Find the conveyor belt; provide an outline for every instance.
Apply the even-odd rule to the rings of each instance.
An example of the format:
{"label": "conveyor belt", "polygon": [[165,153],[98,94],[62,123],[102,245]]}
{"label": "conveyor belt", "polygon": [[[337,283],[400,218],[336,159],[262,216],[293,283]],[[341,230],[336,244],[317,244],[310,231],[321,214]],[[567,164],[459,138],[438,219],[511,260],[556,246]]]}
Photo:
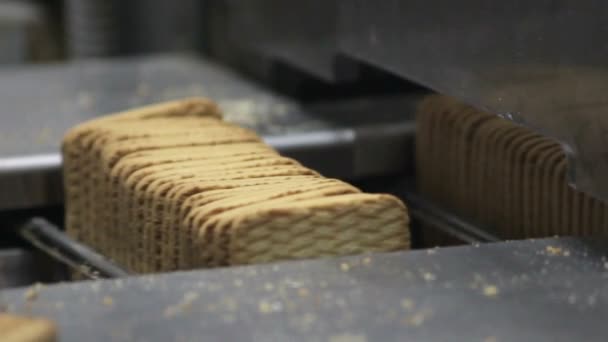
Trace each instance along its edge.
{"label": "conveyor belt", "polygon": [[497,243],[440,249],[232,268],[176,273],[11,290],[2,293],[2,299],[11,312],[34,314],[53,319],[58,323],[61,341],[80,341],[84,335],[88,340],[115,341],[142,339],[150,341],[186,340],[261,341],[530,341],[604,341],[608,330],[604,319],[608,313],[608,289],[605,285],[608,274],[606,255],[608,242],[563,238],[557,239]]}

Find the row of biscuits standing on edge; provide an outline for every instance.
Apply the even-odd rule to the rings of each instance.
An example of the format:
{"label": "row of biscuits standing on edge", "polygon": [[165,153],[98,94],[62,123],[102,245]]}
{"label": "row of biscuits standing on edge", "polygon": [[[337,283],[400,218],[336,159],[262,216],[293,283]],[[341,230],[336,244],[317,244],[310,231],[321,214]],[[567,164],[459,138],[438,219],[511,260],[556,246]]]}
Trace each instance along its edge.
{"label": "row of biscuits standing on edge", "polygon": [[[341,181],[326,179],[290,159],[281,157],[271,148],[263,144],[254,133],[222,122],[213,115],[200,115],[201,111],[175,101],[172,108],[167,104],[150,107],[95,122],[76,129],[80,134],[69,134],[63,150],[77,150],[69,159],[87,160],[78,174],[70,178],[82,181],[83,188],[75,187],[75,192],[84,192],[84,199],[72,194],[72,200],[85,212],[77,211],[68,202],[68,212],[72,217],[70,223],[89,222],[93,230],[77,226],[69,229],[83,232],[80,237],[134,271],[145,272],[245,263],[249,260],[267,261],[278,258],[332,255],[378,249],[384,251],[408,247],[407,215],[401,202],[391,196],[360,194],[359,190]],[[76,148],[66,146],[80,141],[73,136],[89,139]],[[256,226],[247,226],[255,217],[262,219]],[[195,115],[170,115],[181,110]],[[273,243],[285,244],[287,248],[273,247]],[[158,108],[169,112],[159,116]],[[250,240],[251,246],[238,244]]]}
{"label": "row of biscuits standing on edge", "polygon": [[[213,102],[202,99],[189,99],[145,107],[95,119],[74,127],[65,136],[62,144],[64,179],[66,194],[66,226],[67,232],[78,240],[102,249],[105,244],[96,244],[98,240],[103,240],[110,235],[101,227],[95,225],[97,220],[92,209],[93,205],[102,206],[107,197],[99,196],[93,190],[98,179],[103,178],[103,169],[98,166],[101,160],[101,153],[94,155],[92,151],[95,140],[116,130],[123,130],[123,135],[118,137],[124,139],[129,136],[128,127],[141,127],[149,120],[168,118],[206,117],[220,120],[221,114]],[[131,130],[131,136],[148,136],[159,133],[157,128],[150,130]],[[109,227],[112,233],[124,234],[123,229],[119,226]],[[105,222],[101,222],[101,226],[106,226]]]}
{"label": "row of biscuits standing on edge", "polygon": [[567,176],[567,158],[559,142],[520,125],[444,96],[431,96],[421,105],[417,118],[417,179],[419,191],[441,205],[489,229],[502,238],[509,239],[544,237],[556,235],[591,235],[604,233],[608,227],[608,205],[569,186]]}
{"label": "row of biscuits standing on edge", "polygon": [[[107,191],[114,180],[104,176],[111,174],[113,166],[121,161],[122,157],[134,156],[141,151],[158,152],[160,148],[181,148],[214,147],[221,143],[251,142],[247,148],[253,154],[256,149],[278,156],[272,149],[262,144],[254,133],[235,126],[224,124],[218,120],[217,110],[205,100],[190,100],[152,106],[107,117],[84,124],[73,130],[65,139],[64,148],[81,147],[74,155],[67,151],[66,170],[70,170],[71,165],[76,164],[81,176],[79,180],[74,177],[66,177],[68,187],[68,205],[71,209],[68,214],[82,213],[81,218],[77,215],[68,215],[68,227],[81,227],[72,230],[78,238],[99,248],[105,253],[111,255],[116,254],[111,251],[118,242],[127,242],[127,246],[118,246],[127,256],[136,258],[151,251],[158,251],[158,243],[150,244],[163,238],[151,234],[149,230],[138,229],[133,236],[127,236],[123,239],[112,239],[117,235],[124,235],[143,216],[154,219],[156,213],[154,210],[143,215],[139,212],[133,214],[133,210],[150,208],[150,205],[132,206],[117,205],[116,197],[107,192],[117,193],[120,189]],[[80,199],[70,194],[70,189],[89,197]],[[197,154],[198,158],[190,156],[186,160],[207,159],[207,154]],[[84,157],[82,161],[72,163],[71,155],[78,157]],[[219,146],[222,158],[228,152],[224,146]],[[196,122],[179,122],[190,115]],[[186,137],[190,128],[195,136],[191,141]],[[115,215],[121,209],[127,209],[127,215]],[[191,127],[191,124],[202,124],[202,127]],[[212,118],[209,120],[201,120],[201,116]],[[71,175],[79,176],[79,173],[67,172]],[[161,176],[152,170],[152,176]],[[306,169],[305,173],[315,173]],[[219,129],[210,131],[210,127]],[[168,162],[176,160],[169,158]]]}

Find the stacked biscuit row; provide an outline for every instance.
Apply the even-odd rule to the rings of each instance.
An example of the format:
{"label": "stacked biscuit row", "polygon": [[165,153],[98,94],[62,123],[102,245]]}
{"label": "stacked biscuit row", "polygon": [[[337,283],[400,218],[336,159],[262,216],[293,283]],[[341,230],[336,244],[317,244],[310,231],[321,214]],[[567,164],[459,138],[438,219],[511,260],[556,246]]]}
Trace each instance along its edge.
{"label": "stacked biscuit row", "polygon": [[409,244],[408,217],[404,205],[392,196],[361,193],[357,188],[338,180],[325,178],[291,159],[282,157],[251,131],[222,121],[219,112],[213,103],[200,99],[189,99],[152,106],[108,116],[79,125],[68,133],[63,141],[64,177],[66,192],[66,224],[68,233],[134,272],[148,272],[264,262],[276,260],[350,254],[368,251],[387,251],[407,248]]}
{"label": "stacked biscuit row", "polygon": [[567,158],[558,142],[514,123],[443,96],[430,96],[420,106],[417,118],[416,158],[418,187],[423,194],[442,206],[459,214],[507,239],[514,239],[560,235],[584,235],[605,234],[608,230],[608,207],[604,203],[570,187],[567,178]]}

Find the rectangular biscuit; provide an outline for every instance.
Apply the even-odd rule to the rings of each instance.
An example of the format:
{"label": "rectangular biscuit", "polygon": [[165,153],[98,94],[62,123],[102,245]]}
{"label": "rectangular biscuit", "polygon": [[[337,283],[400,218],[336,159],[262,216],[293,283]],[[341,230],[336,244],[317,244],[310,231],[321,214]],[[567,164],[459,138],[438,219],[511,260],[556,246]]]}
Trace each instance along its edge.
{"label": "rectangular biscuit", "polygon": [[25,317],[17,316],[10,314],[0,312],[0,341],[7,342],[52,342],[57,341],[57,328],[53,322],[45,319]]}
{"label": "rectangular biscuit", "polygon": [[[280,156],[252,131],[220,121],[218,111],[212,103],[199,100],[189,100],[145,108],[95,120],[75,127],[64,139],[63,153],[67,160],[65,168],[68,223],[70,234],[135,272],[153,272],[269,261],[294,258],[349,254],[366,251],[385,251],[409,247],[409,239],[407,211],[401,202],[392,196],[363,194],[356,188],[344,182],[325,178],[294,160]],[[268,228],[277,239],[293,239],[286,244],[287,250],[254,252],[241,246],[264,230]],[[278,222],[264,221],[252,226],[249,221],[267,219],[277,214]],[[310,242],[300,250],[295,243]],[[259,248],[257,239],[252,248]],[[281,214],[271,209],[279,207]],[[334,231],[337,237],[326,232]]]}
{"label": "rectangular biscuit", "polygon": [[399,250],[409,247],[409,236],[407,232],[408,219],[406,210],[399,200],[389,195],[351,194],[281,204],[277,203],[256,207],[249,207],[227,213],[220,224],[224,225],[222,229],[228,232],[228,264],[246,264],[315,257],[353,254],[363,252]]}

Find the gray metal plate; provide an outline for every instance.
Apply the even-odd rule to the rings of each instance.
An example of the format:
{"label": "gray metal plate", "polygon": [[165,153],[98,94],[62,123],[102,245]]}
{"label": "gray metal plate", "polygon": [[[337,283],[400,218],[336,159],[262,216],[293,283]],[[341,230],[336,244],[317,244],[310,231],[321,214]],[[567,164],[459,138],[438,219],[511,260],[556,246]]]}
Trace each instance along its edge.
{"label": "gray metal plate", "polygon": [[156,57],[90,61],[17,69],[0,69],[0,99],[4,105],[0,112],[0,157],[32,155],[57,152],[62,136],[73,125],[97,116],[148,104],[193,96],[209,97],[219,102],[226,113],[227,119],[256,129],[262,134],[276,134],[303,131],[328,127],[323,122],[304,115],[297,104],[257,86],[210,62],[190,57],[169,55]]}
{"label": "gray metal plate", "polygon": [[605,341],[608,329],[604,321],[608,311],[608,266],[605,256],[608,243],[571,239],[550,239],[546,240],[511,242],[420,251],[273,264],[202,271],[182,272],[104,281],[75,283],[45,287],[37,291],[21,289],[2,292],[1,297],[11,312],[49,317],[58,323],[61,341],[99,340],[106,341],[445,341]]}
{"label": "gray metal plate", "polygon": [[[334,71],[334,60],[337,43],[336,30],[338,2],[334,0],[312,0],[297,2],[287,2],[279,0],[261,0],[244,2],[236,0],[209,0],[211,12],[206,15],[210,23],[208,47],[213,54],[224,60],[233,61],[239,59],[239,53],[246,51],[262,58],[283,61],[325,80],[349,79],[356,75],[356,71],[352,70],[351,75]],[[240,64],[248,64],[247,58],[241,58]],[[261,69],[261,65],[247,67]]]}
{"label": "gray metal plate", "polygon": [[443,93],[458,97],[470,103],[561,140],[571,159],[570,174],[575,187],[608,200],[608,158],[606,154],[608,122],[608,107],[605,94],[608,87],[606,56],[608,52],[602,33],[608,28],[604,19],[608,11],[608,3],[596,0],[575,2],[563,0],[489,2],[470,0],[456,2],[443,0],[424,1],[420,0],[407,1],[339,0],[339,49],[345,53],[377,65]]}

